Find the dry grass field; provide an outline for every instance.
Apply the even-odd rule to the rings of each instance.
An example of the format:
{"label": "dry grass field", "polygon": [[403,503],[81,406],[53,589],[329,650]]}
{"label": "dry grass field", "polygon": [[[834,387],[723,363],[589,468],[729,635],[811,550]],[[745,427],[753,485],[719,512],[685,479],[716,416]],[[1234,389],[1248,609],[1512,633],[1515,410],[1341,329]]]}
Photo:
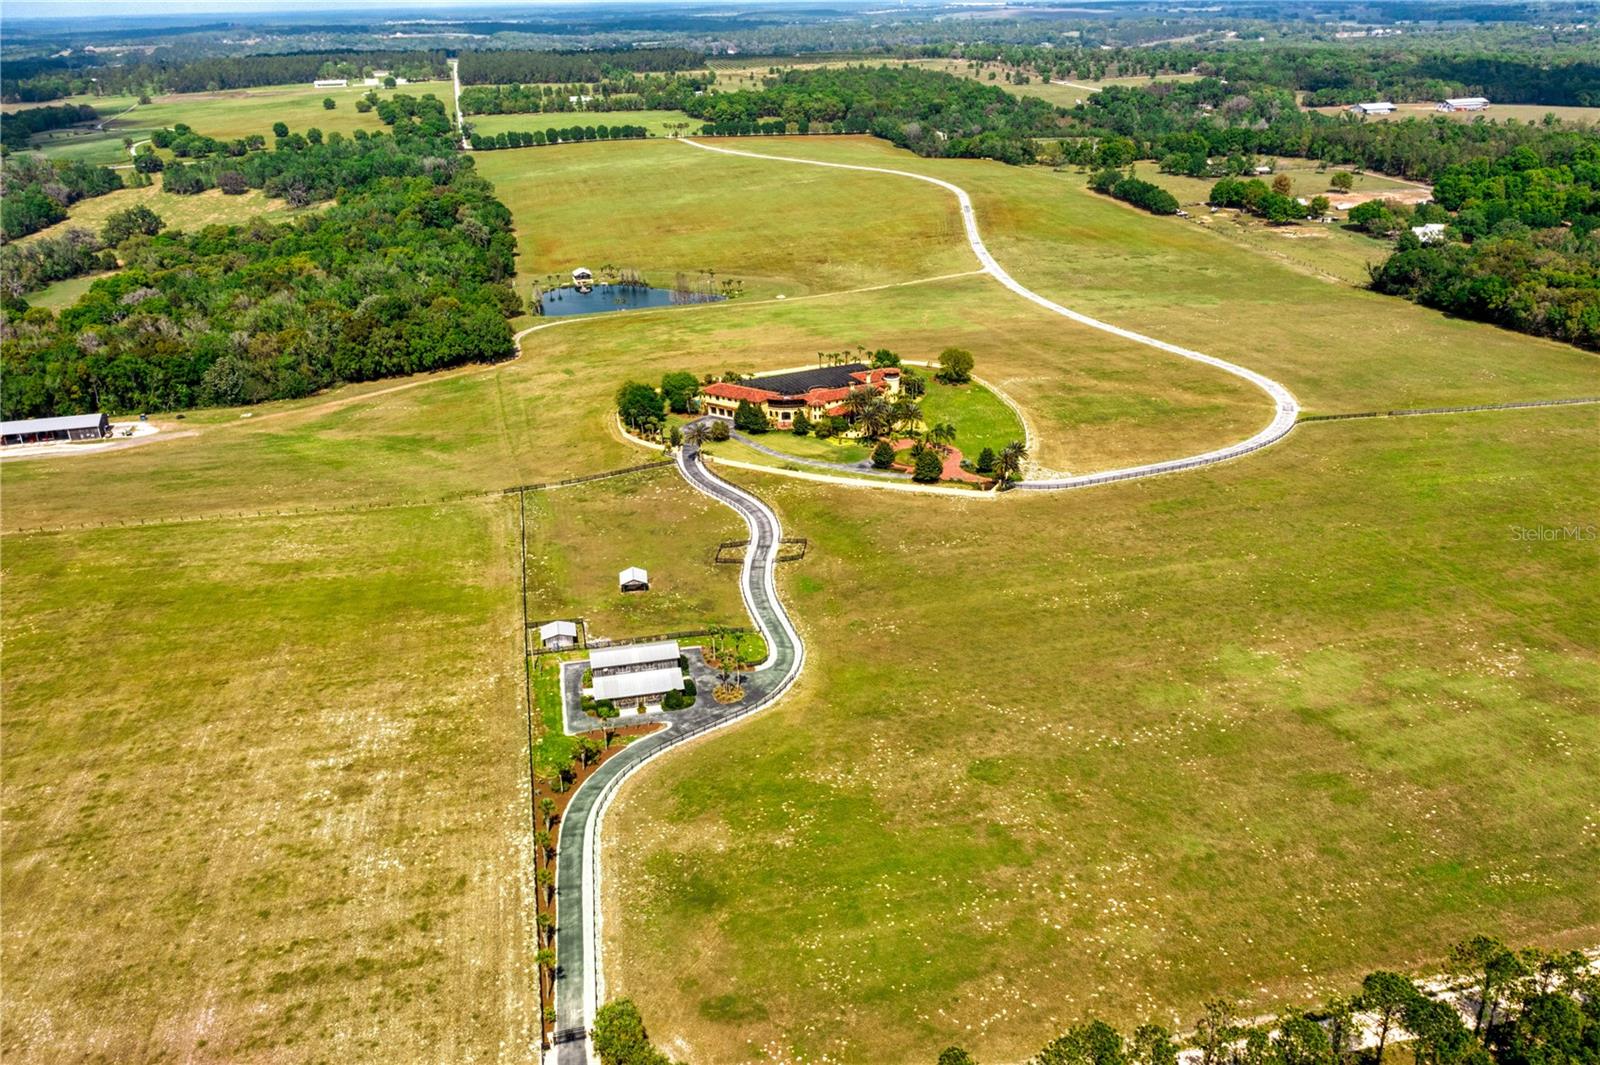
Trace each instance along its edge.
{"label": "dry grass field", "polygon": [[102,196],[81,200],[70,206],[67,220],[19,239],[20,244],[60,235],[68,229],[81,228],[98,233],[112,214],[136,206],[145,206],[161,216],[172,230],[195,230],[209,225],[239,223],[262,215],[273,221],[283,221],[316,207],[297,210],[289,207],[284,201],[267,197],[260,189],[251,189],[243,194],[228,196],[215,188],[195,195],[166,195],[161,190],[161,175],[157,174],[149,186],[119,189]]}
{"label": "dry grass field", "polygon": [[[841,489],[740,472],[813,547],[780,581],[810,647],[802,685],[777,710],[661,762],[628,787],[608,824],[610,987],[640,1000],[653,1033],[690,1060],[923,1061],[957,1038],[991,1061],[1022,1057],[1083,1012],[1173,1021],[1212,993],[1277,1003],[1378,965],[1425,965],[1465,932],[1591,945],[1600,922],[1592,796],[1600,609],[1593,545],[1519,541],[1515,528],[1595,520],[1594,408],[1306,425],[1271,450],[1223,467],[1102,490],[968,502]],[[792,366],[856,344],[926,360],[953,342],[1031,413],[1047,464],[1076,471],[1236,440],[1268,417],[1259,396],[1231,378],[1042,314],[973,270],[948,193],[900,178],[717,156],[666,139],[479,156],[517,218],[522,284],[581,263],[743,278],[750,296],[725,303],[563,322],[527,335],[520,359],[240,410],[156,414],[163,436],[124,452],[0,463],[5,591],[0,883],[7,990],[0,1054],[17,1060],[530,1061],[532,1018],[517,509],[503,488],[631,464],[648,457],[607,429],[612,393],[627,378]],[[1600,393],[1594,357],[1358,291],[1174,219],[1155,219],[1088,192],[1080,175],[917,158],[865,139],[812,137],[719,144],[938,174],[969,189],[991,249],[1022,282],[1083,311],[1262,369],[1319,412]],[[708,551],[740,526],[664,474],[530,496],[530,611],[582,612],[618,633],[737,618],[734,582]],[[651,611],[610,601],[615,571],[636,559],[665,580]]]}

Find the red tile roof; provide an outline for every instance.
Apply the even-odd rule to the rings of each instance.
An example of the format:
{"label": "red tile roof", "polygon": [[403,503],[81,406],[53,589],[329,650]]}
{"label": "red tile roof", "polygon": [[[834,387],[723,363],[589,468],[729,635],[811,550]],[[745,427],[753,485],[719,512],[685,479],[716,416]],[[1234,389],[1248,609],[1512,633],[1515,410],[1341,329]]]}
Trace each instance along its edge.
{"label": "red tile roof", "polygon": [[744,400],[756,403],[782,398],[778,393],[745,385],[726,382],[718,382],[703,386],[702,391],[709,396],[737,401]]}

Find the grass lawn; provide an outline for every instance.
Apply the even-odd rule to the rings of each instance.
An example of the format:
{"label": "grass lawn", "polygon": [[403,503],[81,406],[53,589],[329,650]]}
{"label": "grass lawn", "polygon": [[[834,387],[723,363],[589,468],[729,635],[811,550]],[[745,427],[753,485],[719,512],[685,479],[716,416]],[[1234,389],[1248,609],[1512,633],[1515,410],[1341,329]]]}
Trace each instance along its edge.
{"label": "grass lawn", "polygon": [[138,527],[5,539],[3,858],[0,863],[7,987],[0,1056],[27,1061],[531,1060],[536,1039],[531,885],[523,858],[528,828],[526,726],[520,675],[514,507],[499,500],[446,507]]}
{"label": "grass lawn", "polygon": [[[978,382],[971,382],[965,385],[947,385],[934,379],[931,370],[926,374],[927,391],[921,401],[926,424],[951,423],[958,429],[955,445],[974,462],[984,448],[991,448],[998,454],[1008,443],[1025,440],[1025,432],[1016,414],[988,389]],[[979,366],[976,371],[983,374],[983,367]]]}
{"label": "grass lawn", "polygon": [[[736,626],[748,624],[738,587],[738,567],[713,562],[719,542],[749,535],[734,513],[693,490],[671,469],[661,469],[556,490],[526,493],[528,521],[528,616],[531,621],[584,617],[592,638],[634,637],[719,624]],[[642,566],[650,573],[651,589],[640,594],[618,591],[618,573],[629,566]]]}
{"label": "grass lawn", "polygon": [[698,131],[703,123],[679,111],[663,110],[644,110],[638,111],[584,112],[565,112],[521,114],[473,115],[466,117],[470,131],[481,134],[493,134],[512,131],[527,132],[583,126],[604,125],[608,126],[629,125],[646,127],[651,136],[666,137],[687,130]]}
{"label": "grass lawn", "polygon": [[838,437],[820,438],[813,435],[797,436],[791,431],[773,430],[751,438],[765,446],[794,456],[836,463],[854,463],[869,458],[872,449],[858,440]]}
{"label": "grass lawn", "polygon": [[18,240],[23,244],[62,233],[71,228],[81,228],[99,232],[112,213],[143,204],[162,217],[173,230],[195,230],[208,225],[241,223],[263,214],[273,221],[281,221],[318,208],[312,207],[297,211],[279,199],[270,198],[257,188],[231,197],[214,188],[195,195],[170,195],[161,191],[159,173],[150,186],[119,189],[101,196],[80,200],[68,209],[68,219]]}
{"label": "grass lawn", "polygon": [[1082,1015],[1190,1024],[1204,998],[1221,993],[1263,1008],[1348,987],[1370,966],[1433,967],[1450,942],[1481,928],[1521,941],[1590,945],[1600,927],[1589,767],[1600,752],[1597,563],[1591,544],[1515,541],[1514,526],[1593,520],[1593,414],[1572,410],[1310,426],[1257,459],[1139,485],[980,506],[739,475],[779,507],[789,533],[813,538],[805,569],[779,577],[808,639],[809,672],[795,696],[724,738],[653,765],[618,797],[607,847],[608,989],[637,1000],[665,1049],[684,1060],[926,1061],[954,1041],[986,1060],[1019,1060]]}
{"label": "grass lawn", "polygon": [[89,288],[99,278],[111,276],[114,271],[108,271],[64,280],[53,283],[37,291],[25,294],[25,298],[29,305],[45,308],[57,313],[75,303]]}

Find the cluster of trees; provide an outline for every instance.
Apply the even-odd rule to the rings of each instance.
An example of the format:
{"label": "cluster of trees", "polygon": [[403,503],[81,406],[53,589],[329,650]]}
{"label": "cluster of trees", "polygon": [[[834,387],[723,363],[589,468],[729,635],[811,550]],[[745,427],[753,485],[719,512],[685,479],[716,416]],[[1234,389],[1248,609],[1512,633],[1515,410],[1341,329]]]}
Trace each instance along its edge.
{"label": "cluster of trees", "polygon": [[594,83],[467,86],[461,92],[461,108],[465,115],[589,111],[605,112],[657,109],[679,110],[698,93],[710,88],[714,81],[712,74],[628,75]]}
{"label": "cluster of trees", "polygon": [[6,151],[18,151],[27,147],[34,133],[63,128],[96,120],[99,116],[95,108],[87,104],[38,107],[8,113],[0,125],[0,145]]}
{"label": "cluster of trees", "polygon": [[38,231],[67,218],[67,207],[81,199],[95,197],[123,187],[121,176],[109,168],[69,160],[53,161],[32,155],[7,156],[0,166],[0,238],[10,241]]}
{"label": "cluster of trees", "polygon": [[0,90],[6,102],[51,100],[74,94],[137,94],[206,92],[295,83],[306,83],[321,78],[357,78],[375,69],[384,69],[414,81],[449,77],[444,51],[408,51],[342,50],[217,57],[161,59],[100,64],[90,56],[76,65],[27,71],[24,76],[5,78]]}
{"label": "cluster of trees", "polygon": [[1445,312],[1600,351],[1600,235],[1559,229],[1514,232],[1478,239],[1469,245],[1457,243],[1423,244],[1408,231],[1401,236],[1394,253],[1372,269],[1372,287],[1379,292],[1401,296]]}
{"label": "cluster of trees", "polygon": [[469,140],[474,150],[480,151],[592,140],[644,139],[649,134],[645,127],[633,125],[606,126],[600,125],[524,132],[511,131],[494,134],[469,133]]}
{"label": "cluster of trees", "polygon": [[705,54],[693,50],[673,47],[607,49],[560,51],[473,51],[464,53],[459,62],[458,75],[463,85],[505,85],[531,83],[571,84],[596,82],[630,73],[699,70],[705,66]]}
{"label": "cluster of trees", "polygon": [[1017,164],[1034,160],[1034,137],[1056,135],[1062,122],[1058,109],[1037,97],[1019,99],[996,87],[925,68],[853,66],[786,71],[761,89],[709,94],[689,100],[683,110],[711,126],[738,132],[760,132],[762,124],[777,121],[801,134],[820,127],[835,132],[867,132],[924,156],[993,158]]}
{"label": "cluster of trees", "polygon": [[[1346,113],[1332,116],[1300,110],[1289,91],[1272,88],[1245,89],[1212,77],[1184,83],[1162,83],[1142,87],[1108,86],[1069,112],[1082,139],[1067,149],[1066,161],[1082,165],[1123,166],[1131,158],[1157,158],[1176,172],[1193,174],[1240,173],[1245,162],[1260,154],[1295,156],[1421,179],[1432,179],[1451,166],[1478,160],[1493,160],[1525,146],[1542,160],[1571,158],[1596,141],[1592,131],[1551,124],[1536,126],[1510,121],[1458,122],[1441,116],[1393,121],[1366,121]],[[1236,165],[1210,170],[1210,159],[1228,160]],[[1130,158],[1101,158],[1109,142],[1116,153]]]}
{"label": "cluster of trees", "polygon": [[[1450,972],[1464,992],[1465,1019],[1456,1005],[1435,997],[1407,977],[1386,970],[1370,973],[1355,994],[1335,996],[1318,1008],[1288,1011],[1273,1021],[1258,1025],[1241,1019],[1228,1001],[1209,1002],[1186,1043],[1199,1052],[1201,1065],[1337,1065],[1357,1059],[1362,1013],[1377,1032],[1369,1061],[1382,1065],[1389,1045],[1409,1035],[1410,1058],[1420,1065],[1585,1065],[1600,1060],[1600,976],[1581,952],[1513,951],[1491,937],[1477,936],[1455,947],[1450,956]],[[1031,1065],[1177,1065],[1179,1042],[1172,1032],[1155,1023],[1138,1027],[1129,1039],[1101,1020],[1077,1024],[1044,1046],[1031,1060]],[[955,1045],[940,1053],[937,1065],[978,1065],[974,1056]]]}
{"label": "cluster of trees", "polygon": [[[1600,351],[1600,142],[1591,142],[1572,156],[1542,156],[1530,146],[1522,146],[1498,158],[1455,165],[1441,173],[1434,189],[1435,203],[1418,207],[1409,218],[1399,205],[1368,203],[1350,211],[1351,221],[1376,234],[1401,233],[1394,254],[1372,270],[1372,288],[1458,315]],[[1448,222],[1450,241],[1422,243],[1408,228],[1409,222]]]}
{"label": "cluster of trees", "polygon": [[1097,173],[1090,181],[1090,187],[1096,191],[1131,204],[1156,215],[1173,215],[1179,211],[1178,201],[1171,193],[1154,184],[1124,173],[1114,168],[1107,168]]}
{"label": "cluster of trees", "polygon": [[5,305],[3,417],[12,418],[102,410],[116,412],[246,403],[305,395],[333,384],[508,358],[515,352],[507,319],[522,311],[508,281],[515,269],[509,213],[463,155],[416,160],[417,176],[378,176],[343,192],[337,205],[282,225],[257,219],[248,225],[210,226],[194,233],[133,234],[120,244],[121,272],[95,282],[77,304],[56,315],[13,299]]}
{"label": "cluster of trees", "polygon": [[113,250],[130,237],[140,235],[152,236],[167,224],[148,207],[137,205],[111,214],[99,235],[73,226],[60,235],[46,236],[26,244],[10,243],[0,247],[0,298],[10,301],[53,282],[94,272],[115,270],[120,265]]}
{"label": "cluster of trees", "polygon": [[607,1003],[596,1011],[592,1035],[594,1048],[603,1065],[674,1065],[674,1061],[651,1044],[638,1008],[630,999],[620,999]]}
{"label": "cluster of trees", "polygon": [[1330,207],[1328,197],[1320,195],[1303,204],[1291,195],[1292,185],[1287,175],[1279,175],[1270,186],[1259,178],[1223,178],[1214,185],[1209,196],[1209,202],[1214,206],[1241,209],[1277,225],[1309,217],[1322,217]]}

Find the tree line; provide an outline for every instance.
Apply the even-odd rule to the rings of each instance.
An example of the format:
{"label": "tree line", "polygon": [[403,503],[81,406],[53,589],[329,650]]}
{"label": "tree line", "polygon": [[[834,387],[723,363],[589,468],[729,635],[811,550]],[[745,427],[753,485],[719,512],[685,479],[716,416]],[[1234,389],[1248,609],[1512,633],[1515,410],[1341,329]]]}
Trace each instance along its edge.
{"label": "tree line", "polygon": [[82,199],[98,196],[125,186],[117,171],[73,160],[52,161],[36,155],[11,155],[0,164],[0,238],[8,242],[38,231],[65,220],[68,206]]}
{"label": "tree line", "polygon": [[27,76],[0,80],[0,93],[6,102],[36,102],[80,94],[135,94],[207,92],[306,82],[326,77],[358,78],[373,70],[386,70],[414,81],[449,77],[444,51],[369,51],[353,49],[184,59],[156,59],[103,64],[88,57],[79,64],[56,70],[29,71]]}
{"label": "tree line", "polygon": [[473,51],[464,53],[459,61],[458,75],[463,85],[497,85],[502,84],[595,82],[628,73],[656,72],[661,73],[701,69],[706,65],[703,52],[674,47],[571,51]]}
{"label": "tree line", "polygon": [[[1592,1065],[1600,1060],[1600,970],[1583,952],[1509,948],[1493,937],[1477,935],[1452,948],[1447,963],[1448,988],[1441,991],[1393,971],[1370,972],[1358,987],[1313,1007],[1289,1009],[1265,1023],[1244,1019],[1231,1001],[1208,1001],[1192,1032],[1183,1037],[1156,1023],[1142,1024],[1126,1035],[1104,1020],[1092,1019],[1071,1026],[1029,1058],[1029,1065],[1178,1065],[1180,1050],[1187,1048],[1201,1065],[1383,1065],[1393,1043],[1406,1042],[1413,1065]],[[630,999],[609,1002],[597,1012],[592,1036],[603,1065],[673,1065],[670,1058],[652,1045],[639,1010]],[[949,1046],[937,1056],[936,1065],[978,1065],[978,1058],[960,1046]],[[1371,1031],[1375,1045],[1364,1047],[1364,1032]]]}
{"label": "tree line", "polygon": [[56,316],[9,295],[4,303],[4,418],[105,410],[111,413],[247,403],[301,396],[335,384],[506,358],[515,353],[508,319],[523,309],[508,282],[515,271],[510,214],[466,156],[432,151],[433,141],[382,136],[331,143],[314,152],[282,148],[259,156],[289,160],[278,176],[292,174],[309,157],[317,174],[326,163],[340,201],[323,211],[280,225],[258,219],[247,225],[211,226],[190,234],[133,224],[115,249],[123,269],[94,283],[77,303]]}
{"label": "tree line", "polygon": [[1034,138],[1058,134],[1062,124],[1058,109],[1038,98],[1018,98],[998,88],[937,71],[905,66],[849,67],[786,71],[760,89],[708,94],[689,100],[683,110],[715,128],[753,132],[775,120],[796,131],[867,132],[924,156],[993,158],[1017,164],[1034,160]]}
{"label": "tree line", "polygon": [[77,105],[68,104],[25,109],[7,114],[0,124],[0,145],[8,152],[19,151],[27,147],[34,133],[71,126],[96,120],[99,116],[95,108],[87,104]]}
{"label": "tree line", "polygon": [[643,139],[649,134],[645,127],[634,125],[613,126],[600,125],[524,132],[509,131],[492,134],[468,133],[472,149],[479,151],[536,146],[571,142],[601,140]]}
{"label": "tree line", "polygon": [[1480,159],[1491,160],[1526,146],[1542,159],[1570,159],[1600,137],[1593,129],[1551,123],[1532,125],[1510,121],[1459,122],[1443,117],[1374,122],[1345,114],[1331,116],[1299,109],[1290,91],[1268,88],[1244,90],[1213,77],[1185,83],[1162,83],[1143,87],[1109,86],[1069,111],[1079,143],[1068,148],[1067,162],[1121,165],[1127,160],[1107,161],[1095,158],[1102,141],[1123,137],[1134,158],[1189,160],[1190,169],[1179,171],[1202,174],[1207,159],[1272,154],[1309,158],[1423,180],[1432,179],[1449,166]]}

